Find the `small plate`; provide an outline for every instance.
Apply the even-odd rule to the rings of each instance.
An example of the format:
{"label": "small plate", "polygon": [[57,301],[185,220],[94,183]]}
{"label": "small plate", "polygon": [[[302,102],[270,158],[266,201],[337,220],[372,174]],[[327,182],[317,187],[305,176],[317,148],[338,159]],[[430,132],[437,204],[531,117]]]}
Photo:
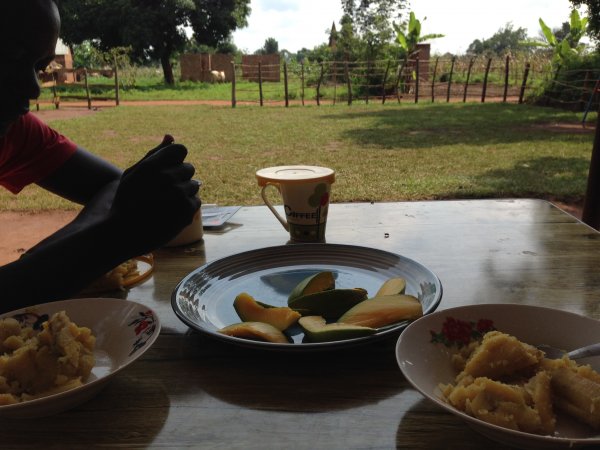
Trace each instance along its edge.
{"label": "small plate", "polygon": [[0,315],[1,319],[25,313],[31,313],[39,316],[52,314],[64,310],[72,321],[79,326],[87,326],[96,338],[95,354],[96,362],[89,378],[82,386],[60,393],[16,404],[0,406],[0,418],[31,418],[48,416],[74,407],[88,400],[98,393],[113,376],[141,356],[154,342],[159,335],[161,326],[158,316],[149,308],[141,304],[127,300],[104,298],[87,298],[59,301],[25,308]]}
{"label": "small plate", "polygon": [[137,261],[138,269],[138,275],[133,276],[125,278],[123,282],[123,287],[128,288],[140,283],[148,278],[152,274],[154,267],[154,257],[152,253],[132,258]]}
{"label": "small plate", "polygon": [[[441,407],[463,419],[468,425],[478,432],[492,439],[507,445],[531,449],[573,448],[579,446],[600,446],[600,433],[565,416],[557,414],[556,436],[545,436],[511,430],[487,423],[463,413],[441,399],[441,392],[438,387],[439,383],[446,384],[454,381],[456,373],[451,364],[451,351],[443,345],[431,343],[431,331],[439,332],[447,316],[472,322],[481,319],[491,319],[498,330],[513,335],[522,341],[533,345],[546,344],[569,350],[600,341],[600,321],[572,313],[550,308],[516,304],[483,304],[442,310],[421,318],[410,324],[399,337],[396,348],[396,356],[400,369],[409,382],[426,397]],[[579,360],[579,364],[590,364],[596,371],[600,370],[600,357]]]}
{"label": "small plate", "polygon": [[301,327],[297,324],[285,332],[295,343],[285,344],[255,341],[223,335],[216,330],[241,321],[233,307],[234,298],[241,292],[246,292],[258,300],[274,306],[287,306],[287,299],[293,288],[303,279],[318,272],[326,270],[333,272],[337,288],[348,288],[359,287],[367,289],[369,296],[373,296],[385,280],[394,277],[404,277],[407,283],[406,293],[419,297],[425,314],[434,311],[442,298],[442,286],[437,276],[424,266],[410,259],[390,252],[364,247],[333,244],[293,244],[249,251],[220,259],[205,265],[188,274],[176,287],[172,295],[172,306],[178,318],[191,328],[212,337],[235,344],[257,348],[294,351],[328,349],[370,342],[398,333],[408,325],[407,321],[383,328],[371,336],[324,343],[305,343]]}

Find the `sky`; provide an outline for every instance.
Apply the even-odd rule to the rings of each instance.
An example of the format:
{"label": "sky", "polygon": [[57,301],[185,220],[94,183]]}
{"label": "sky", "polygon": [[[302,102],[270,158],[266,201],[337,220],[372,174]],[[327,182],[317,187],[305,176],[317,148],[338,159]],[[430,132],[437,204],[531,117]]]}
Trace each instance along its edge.
{"label": "sky", "polygon": [[[410,7],[422,24],[422,34],[445,34],[443,38],[430,40],[432,54],[449,52],[453,54],[462,54],[475,39],[487,39],[511,22],[514,29],[525,28],[529,37],[537,37],[540,31],[539,17],[551,28],[559,28],[563,22],[568,22],[572,5],[569,0],[411,0]],[[294,53],[304,47],[310,49],[328,41],[328,31],[334,21],[339,31],[339,21],[342,15],[341,0],[251,0],[251,13],[248,19],[248,27],[233,32],[234,42],[239,49],[252,53],[263,46],[267,38],[275,38],[279,44],[279,50],[287,50]],[[580,13],[586,13],[584,8]]]}

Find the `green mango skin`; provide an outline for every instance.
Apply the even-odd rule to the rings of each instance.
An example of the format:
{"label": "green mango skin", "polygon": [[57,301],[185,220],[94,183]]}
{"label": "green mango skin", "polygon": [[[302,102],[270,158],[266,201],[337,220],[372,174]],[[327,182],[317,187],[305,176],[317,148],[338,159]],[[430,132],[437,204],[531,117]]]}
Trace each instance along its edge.
{"label": "green mango skin", "polygon": [[299,323],[304,330],[306,338],[311,342],[329,342],[357,338],[367,336],[374,334],[377,330],[373,328],[360,326],[350,325],[338,323],[333,323],[327,324],[325,319],[321,316],[306,316],[299,319]]}
{"label": "green mango skin", "polygon": [[323,272],[319,272],[306,278],[296,285],[288,297],[288,304],[297,298],[302,296],[333,289],[335,288],[335,280],[331,271],[324,271]]}
{"label": "green mango skin", "polygon": [[356,289],[335,289],[319,292],[298,297],[288,302],[288,306],[304,316],[311,315],[321,316],[328,320],[336,320],[343,314],[357,304],[367,299],[367,292],[363,289],[358,288]]}

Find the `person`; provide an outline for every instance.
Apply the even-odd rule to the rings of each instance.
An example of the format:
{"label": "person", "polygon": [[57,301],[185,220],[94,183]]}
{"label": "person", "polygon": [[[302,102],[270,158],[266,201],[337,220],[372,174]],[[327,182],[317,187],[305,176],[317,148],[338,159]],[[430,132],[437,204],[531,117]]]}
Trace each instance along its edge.
{"label": "person", "polygon": [[152,251],[174,238],[191,220],[200,207],[198,195],[199,183],[193,180],[194,166],[184,161],[188,150],[182,145],[176,144],[170,135],[138,162],[124,171],[80,147],[43,123],[29,111],[29,100],[39,97],[40,91],[37,74],[53,60],[60,27],[59,10],[54,0],[0,1],[0,185],[17,194],[27,185],[34,183],[51,192],[84,206],[74,220],[33,247],[17,260],[0,267],[0,311],[5,312],[26,306],[72,297],[88,284],[126,260]]}

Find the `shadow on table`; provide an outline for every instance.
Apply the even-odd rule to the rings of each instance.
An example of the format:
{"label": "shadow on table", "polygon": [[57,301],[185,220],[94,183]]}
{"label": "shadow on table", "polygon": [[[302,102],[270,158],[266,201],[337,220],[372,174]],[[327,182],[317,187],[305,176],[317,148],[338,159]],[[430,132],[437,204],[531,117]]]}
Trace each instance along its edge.
{"label": "shadow on table", "polygon": [[[186,369],[181,375],[194,391],[199,388],[222,401],[248,408],[253,408],[300,412],[322,412],[348,409],[367,404],[376,403],[393,396],[404,390],[408,385],[398,368],[393,351],[395,339],[383,341],[343,350],[307,353],[270,351],[240,348],[192,333],[188,338],[188,351],[203,353],[193,358],[198,363]],[[218,356],[214,358],[204,352],[210,347],[210,353]]]}
{"label": "shadow on table", "polygon": [[169,400],[162,384],[150,377],[140,377],[132,378],[122,374],[114,379],[96,397],[76,408],[53,416],[35,419],[4,419],[0,421],[1,448],[40,448],[42,445],[52,447],[58,444],[60,448],[82,448],[82,442],[94,442],[94,446],[109,446],[125,442],[130,445],[142,448],[151,444],[165,424],[169,410]]}
{"label": "shadow on table", "polygon": [[403,416],[398,427],[396,437],[396,449],[422,449],[433,450],[438,449],[451,450],[455,449],[466,450],[470,449],[503,450],[507,447],[488,439],[469,428],[467,424],[458,418],[438,407],[426,399],[422,399],[407,411]]}

